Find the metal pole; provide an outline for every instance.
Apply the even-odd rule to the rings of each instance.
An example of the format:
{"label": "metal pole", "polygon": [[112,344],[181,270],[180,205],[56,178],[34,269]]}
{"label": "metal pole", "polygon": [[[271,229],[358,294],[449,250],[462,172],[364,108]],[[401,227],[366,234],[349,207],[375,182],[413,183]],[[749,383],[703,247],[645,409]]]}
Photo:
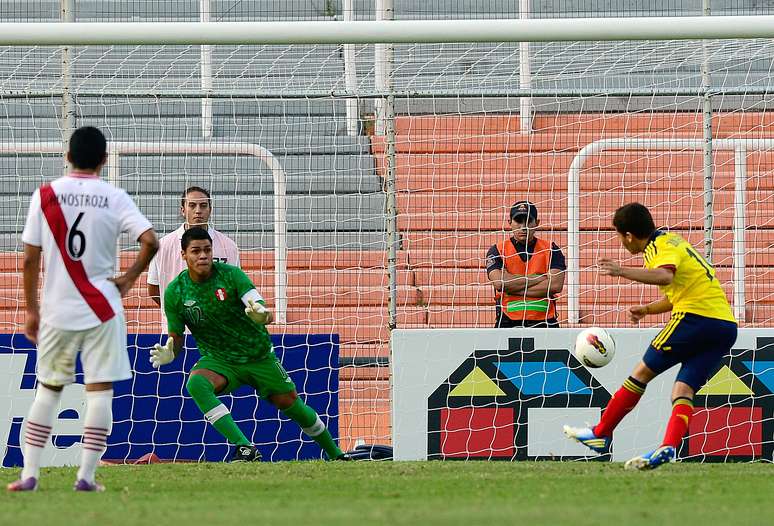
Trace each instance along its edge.
{"label": "metal pole", "polygon": [[[702,112],[704,145],[703,150],[703,164],[704,224],[704,250],[707,261],[712,262],[714,229],[714,218],[713,205],[714,199],[713,186],[713,161],[712,128],[712,104],[710,92],[711,84],[711,74],[710,70],[708,45],[706,39],[702,43],[703,60],[701,68],[702,86]],[[703,0],[703,16],[711,17],[711,0]]]}
{"label": "metal pole", "polygon": [[733,228],[734,232],[733,243],[733,283],[734,287],[733,298],[734,315],[739,322],[745,322],[745,277],[746,263],[745,259],[746,191],[746,181],[747,177],[746,164],[746,156],[747,152],[745,144],[740,144],[735,147],[734,168],[735,176],[734,199],[734,217]]}
{"label": "metal pole", "polygon": [[[343,44],[343,52],[345,76],[345,84],[347,92],[354,94],[357,90],[357,74],[356,69],[355,44]],[[345,100],[346,114],[346,127],[348,136],[354,136],[358,135],[358,122],[359,114],[357,98],[348,98]],[[343,15],[344,21],[350,21],[354,20],[354,15],[353,0],[343,0]]]}
{"label": "metal pole", "polygon": [[[70,46],[66,46],[62,48],[61,62],[62,72],[62,109],[61,122],[62,136],[64,147],[63,151],[66,152],[68,148],[69,139],[76,127],[76,119],[77,113],[74,95],[72,91],[72,50]],[[60,0],[61,16],[62,23],[74,23],[76,18],[75,7],[75,0]],[[68,164],[65,159],[63,166],[63,170],[66,174],[68,170]]]}
{"label": "metal pole", "polygon": [[[104,169],[106,176],[106,181],[114,186],[119,187],[120,173],[120,166],[119,151],[111,147],[108,152],[107,159]],[[116,248],[115,271],[120,274],[121,270],[121,241],[119,237],[116,243]]]}
{"label": "metal pole", "polygon": [[587,158],[595,152],[597,147],[595,142],[581,149],[573,160],[568,173],[568,189],[567,194],[568,198],[567,233],[567,261],[566,280],[568,299],[568,323],[573,324],[580,323],[580,244],[579,239],[580,219],[579,215],[580,211],[580,172]]}
{"label": "metal pole", "polygon": [[[604,150],[632,150],[636,151],[659,150],[665,151],[678,150],[702,150],[706,142],[702,139],[670,139],[650,137],[604,139],[587,144],[580,150],[571,163],[568,175],[568,251],[567,266],[568,306],[568,322],[577,324],[579,317],[579,261],[579,186],[580,172],[589,157]],[[735,315],[744,320],[743,314],[739,317],[739,309],[744,309],[745,299],[744,277],[745,261],[744,249],[745,245],[746,203],[746,163],[745,155],[747,150],[774,150],[774,139],[717,139],[712,143],[715,149],[725,151],[735,150],[734,239],[734,277],[735,281],[734,298]]]}
{"label": "metal pole", "polygon": [[[528,91],[531,87],[531,69],[530,46],[530,42],[520,42],[519,47],[519,75],[520,89]],[[529,134],[532,130],[532,101],[531,97],[522,97],[520,100],[520,130],[522,134]],[[520,0],[520,19],[525,20],[530,17],[531,4],[531,0]]]}
{"label": "metal pole", "polygon": [[[392,94],[399,98],[404,97],[446,99],[457,99],[461,97],[490,98],[518,98],[523,97],[556,99],[562,98],[613,97],[647,97],[651,100],[655,97],[697,97],[697,87],[641,89],[633,89],[629,90],[620,88],[607,90],[591,89],[532,89],[525,92],[517,87],[506,87],[496,90],[462,88],[458,89],[418,90],[413,89],[391,90]],[[207,95],[199,89],[184,89],[148,88],[136,87],[124,89],[100,89],[91,87],[78,89],[78,98],[149,98],[200,99]],[[262,99],[285,99],[335,98],[381,99],[386,95],[368,87],[361,87],[355,96],[343,89],[329,90],[319,88],[305,91],[287,89],[261,90],[260,95]],[[55,97],[61,98],[63,92],[60,88],[37,90],[8,90],[0,89],[0,98],[11,100],[49,99]],[[756,96],[756,101],[767,100],[771,93],[771,87],[763,86],[723,88],[723,96]],[[209,98],[226,100],[245,99],[256,100],[256,90],[244,89],[230,89],[222,92],[210,92]]]}
{"label": "metal pole", "polygon": [[[391,79],[392,71],[392,54],[393,48],[392,44],[387,44],[379,43],[374,46],[375,60],[375,86],[378,92],[386,93],[391,91],[392,85]],[[376,115],[375,132],[378,135],[386,135],[386,108],[385,110],[386,99],[375,99],[375,111]],[[376,21],[391,21],[393,18],[393,0],[376,0]]]}
{"label": "metal pole", "polygon": [[[397,219],[396,170],[396,145],[394,99],[394,94],[389,94],[385,101],[384,108],[386,144],[385,153],[386,176],[385,183],[387,254],[388,290],[388,328],[390,332],[389,345],[390,364],[394,364],[392,337],[392,331],[397,328],[397,305],[398,299],[397,254],[400,240]],[[391,429],[395,429],[395,422],[394,397],[391,397],[390,423]],[[391,393],[394,385],[394,375],[390,373],[389,380]]]}
{"label": "metal pole", "polygon": [[107,182],[115,186],[119,186],[120,174],[120,163],[119,159],[120,151],[114,148],[110,144],[105,169]]}
{"label": "metal pole", "polygon": [[[202,45],[200,52],[200,80],[201,88],[204,93],[211,92],[213,87],[212,70],[212,47],[209,45]],[[208,139],[212,137],[213,131],[213,120],[212,99],[206,98],[201,99],[202,133],[203,138]],[[210,21],[211,17],[210,0],[200,0],[200,21],[205,23]]]}
{"label": "metal pole", "polygon": [[384,103],[386,134],[385,163],[386,169],[385,187],[386,209],[387,259],[388,275],[389,299],[388,309],[389,323],[390,330],[397,328],[397,289],[398,285],[397,272],[397,253],[400,241],[397,223],[396,168],[396,145],[394,99],[394,95],[388,95]]}
{"label": "metal pole", "polygon": [[316,44],[437,43],[460,42],[537,42],[732,39],[774,38],[774,15],[755,16],[570,18],[553,19],[419,20],[359,21],[332,23],[328,21],[239,22],[223,22],[204,24],[200,22],[107,22],[75,24],[0,22],[0,46],[19,45],[121,45],[178,44],[185,45]]}
{"label": "metal pole", "polygon": [[[271,170],[274,189],[274,222],[275,280],[275,316],[277,323],[285,323],[287,319],[287,220],[286,173],[278,159],[267,149],[257,144],[246,143],[130,142],[110,141],[107,168],[109,180],[117,180],[119,167],[119,155],[124,154],[182,155],[202,154],[250,155],[264,163]],[[58,154],[63,152],[63,144],[59,142],[1,142],[0,147],[0,155],[49,154]]]}

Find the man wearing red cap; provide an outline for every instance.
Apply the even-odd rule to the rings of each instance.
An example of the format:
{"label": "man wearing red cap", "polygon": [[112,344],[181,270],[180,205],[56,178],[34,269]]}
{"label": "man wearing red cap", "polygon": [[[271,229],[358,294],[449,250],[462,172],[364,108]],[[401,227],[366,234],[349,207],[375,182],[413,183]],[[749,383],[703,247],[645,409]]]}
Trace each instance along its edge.
{"label": "man wearing red cap", "polygon": [[559,327],[555,298],[563,290],[566,266],[564,255],[556,244],[546,240],[536,238],[535,234],[540,223],[537,209],[534,204],[528,201],[518,201],[511,207],[509,221],[513,236],[492,246],[487,253],[486,269],[488,278],[494,287],[496,307],[495,328],[524,327]]}

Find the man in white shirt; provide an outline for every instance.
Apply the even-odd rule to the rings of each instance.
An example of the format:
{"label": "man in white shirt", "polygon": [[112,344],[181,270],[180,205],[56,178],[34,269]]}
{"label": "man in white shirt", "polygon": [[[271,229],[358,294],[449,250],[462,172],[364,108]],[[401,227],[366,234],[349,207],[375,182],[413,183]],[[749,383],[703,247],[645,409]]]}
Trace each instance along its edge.
{"label": "man in white shirt", "polygon": [[[86,404],[81,462],[74,489],[78,491],[101,491],[105,488],[94,480],[96,468],[105,450],[112,425],[113,382],[132,378],[126,347],[126,328],[121,297],[128,292],[149,263],[158,248],[158,243],[152,226],[125,191],[99,179],[98,175],[106,160],[106,139],[95,127],[84,127],[75,131],[70,139],[67,158],[71,166],[69,174],[39,188],[32,197],[22,237],[24,248],[23,280],[26,305],[25,336],[37,346],[37,392],[25,422],[24,443],[24,466],[20,479],[8,485],[8,491],[34,491],[38,487],[41,454],[50,436],[63,387],[74,382],[76,357],[80,353],[86,387]],[[121,232],[126,232],[141,245],[133,265],[123,275],[115,276],[116,248]],[[42,254],[45,271],[43,284],[38,303],[38,284]]]}
{"label": "man in white shirt", "polygon": [[[196,226],[206,228],[212,240],[213,260],[235,266],[240,266],[238,247],[235,242],[225,235],[208,226],[209,221],[212,211],[212,200],[210,194],[206,189],[196,186],[191,186],[185,190],[181,198],[181,205],[180,212],[185,222],[176,230],[166,235],[161,238],[159,250],[150,264],[147,280],[147,288],[148,294],[156,304],[162,308],[162,318],[164,317],[163,292],[171,281],[187,268],[185,261],[182,256],[181,239],[184,232],[191,227]],[[166,328],[166,321],[162,319],[162,328]]]}

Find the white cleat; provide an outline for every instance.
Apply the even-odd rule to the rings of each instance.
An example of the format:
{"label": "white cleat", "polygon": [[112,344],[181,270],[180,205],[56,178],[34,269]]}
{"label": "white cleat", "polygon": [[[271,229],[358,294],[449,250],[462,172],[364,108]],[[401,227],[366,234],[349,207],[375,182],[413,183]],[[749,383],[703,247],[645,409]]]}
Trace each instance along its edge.
{"label": "white cleat", "polygon": [[655,469],[662,465],[673,462],[676,455],[676,451],[674,447],[670,446],[661,446],[655,450],[644,455],[638,456],[631,459],[625,463],[624,468],[630,470],[650,470]]}
{"label": "white cleat", "polygon": [[584,445],[593,451],[602,454],[609,453],[610,443],[611,441],[609,437],[597,437],[594,433],[592,429],[588,427],[578,428],[567,425],[564,425],[563,429],[564,433],[567,437],[576,441]]}
{"label": "white cleat", "polygon": [[649,469],[649,462],[645,457],[639,456],[631,459],[625,462],[624,467],[625,470],[640,470],[640,471]]}

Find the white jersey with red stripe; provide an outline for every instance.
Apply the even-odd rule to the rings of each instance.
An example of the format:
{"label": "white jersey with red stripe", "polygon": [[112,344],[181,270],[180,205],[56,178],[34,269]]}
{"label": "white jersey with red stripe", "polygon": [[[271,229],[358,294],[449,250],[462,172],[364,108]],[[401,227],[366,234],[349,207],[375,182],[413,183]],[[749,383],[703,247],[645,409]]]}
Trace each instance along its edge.
{"label": "white jersey with red stripe", "polygon": [[41,322],[62,330],[86,330],[97,326],[123,311],[120,293],[111,279],[115,276],[117,242],[122,232],[127,232],[133,240],[153,227],[126,192],[92,175],[73,172],[37,189],[32,197],[22,238],[25,244],[42,247],[44,270],[43,288],[40,296]]}

